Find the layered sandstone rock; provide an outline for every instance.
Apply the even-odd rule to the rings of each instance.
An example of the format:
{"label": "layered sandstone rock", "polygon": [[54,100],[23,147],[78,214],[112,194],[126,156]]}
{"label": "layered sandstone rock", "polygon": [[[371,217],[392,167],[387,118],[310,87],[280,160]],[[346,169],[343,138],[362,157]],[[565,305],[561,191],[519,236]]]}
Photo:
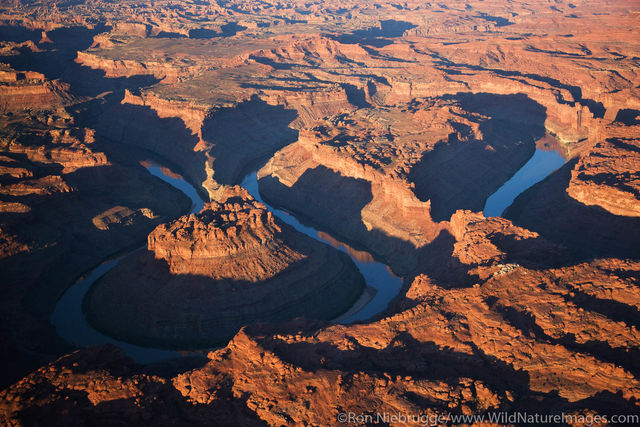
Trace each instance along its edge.
{"label": "layered sandstone rock", "polygon": [[[629,272],[638,269],[621,261],[611,260],[566,270],[533,271],[522,269],[496,277],[483,286],[444,292],[424,277],[416,278],[407,295],[415,299],[407,308],[381,321],[366,325],[317,329],[310,325],[292,325],[289,331],[251,328],[238,335],[229,346],[210,355],[211,361],[207,366],[177,377],[173,384],[193,403],[214,405],[228,381],[234,393],[247,397],[247,406],[271,426],[283,423],[320,423],[352,409],[356,414],[371,406],[382,412],[397,410],[422,413],[475,413],[507,407],[511,411],[540,408],[540,402],[574,414],[590,407],[589,399],[595,395],[607,400],[619,411],[636,411],[639,385],[631,355],[639,337],[633,326],[581,311],[583,300],[573,299],[575,273],[601,282],[608,279],[607,269],[615,266]],[[619,331],[616,339],[609,334],[588,336],[607,325]],[[574,330],[572,319],[580,319],[587,329],[584,333]],[[600,358],[604,348],[611,348],[611,356]],[[548,315],[549,307],[560,307]]]}
{"label": "layered sandstone rock", "polygon": [[381,110],[361,109],[354,113],[339,115],[315,122],[313,128],[301,132],[297,141],[278,152],[258,173],[261,191],[268,200],[291,211],[299,213],[348,240],[363,244],[369,250],[385,259],[395,271],[404,274],[415,270],[419,252],[448,228],[447,222],[456,209],[465,208],[481,210],[487,198],[523,164],[534,149],[534,139],[544,136],[540,106],[524,97],[517,98],[483,95],[416,100],[409,105]]}
{"label": "layered sandstone rock", "polygon": [[[367,413],[370,407],[382,413],[469,414],[491,411],[533,411],[539,413],[591,414],[636,413],[640,387],[637,375],[637,301],[625,300],[625,292],[634,292],[638,263],[609,259],[580,264],[567,268],[534,270],[519,267],[475,287],[446,290],[436,285],[426,276],[418,276],[407,290],[407,298],[397,304],[388,317],[373,323],[349,326],[326,326],[305,322],[244,328],[225,348],[209,353],[207,363],[182,373],[158,377],[151,368],[142,373],[111,348],[89,349],[67,356],[32,374],[1,394],[2,412],[6,420],[32,420],[63,411],[70,420],[86,420],[91,416],[107,420],[115,415],[122,419],[161,419],[197,424],[210,415],[226,422],[248,424],[262,422],[271,425],[323,424],[344,412]],[[606,402],[606,408],[593,402]]]}
{"label": "layered sandstone rock", "polygon": [[572,171],[572,176],[567,192],[573,198],[588,206],[599,206],[615,215],[634,217],[640,216],[640,143],[636,140],[609,139],[605,142],[597,144],[592,151],[581,157],[579,161]]}
{"label": "layered sandstone rock", "polygon": [[[627,1],[581,0],[548,2],[495,0],[374,2],[356,0],[294,1],[44,1],[15,0],[0,7],[0,87],[2,142],[0,157],[0,304],[3,382],[19,380],[0,395],[1,424],[211,424],[331,424],[339,412],[477,413],[489,410],[593,414],[638,413],[638,201],[637,170],[639,93],[637,4]],[[203,217],[184,218],[157,229],[150,244],[156,252],[137,255],[113,273],[122,295],[137,295],[129,301],[109,301],[111,311],[132,319],[149,314],[179,319],[181,325],[137,323],[167,336],[196,334],[203,323],[192,311],[211,302],[200,297],[213,288],[229,290],[223,304],[239,304],[227,319],[254,315],[261,290],[269,301],[289,301],[301,287],[283,295],[257,283],[275,283],[305,262],[311,272],[333,256],[333,265],[347,265],[338,255],[310,256],[323,251],[270,218],[249,199],[228,207],[225,188],[268,159],[259,184],[272,201],[291,208],[386,261],[405,277],[405,287],[380,319],[349,327],[305,322],[247,327],[202,367],[180,358],[173,373],[151,374],[153,368],[134,366],[113,348],[87,349],[45,364],[70,350],[46,321],[47,314],[72,280],[116,251],[138,244],[152,228],[184,211],[186,199],[145,173],[134,145],[171,160],[218,204]],[[530,158],[537,139],[551,133],[568,164],[528,191],[500,219],[480,215],[484,200]],[[313,308],[294,303],[308,313],[342,296],[336,289]],[[153,306],[155,300],[176,302],[164,310]]]}
{"label": "layered sandstone rock", "polygon": [[208,204],[200,213],[158,227],[148,238],[148,250],[154,253],[155,258],[166,260],[170,272],[175,275],[188,274],[206,276],[216,280],[232,280],[252,282],[261,282],[278,274],[286,269],[289,265],[301,260],[303,255],[284,245],[278,236],[282,232],[282,228],[276,224],[272,214],[247,194],[245,190],[236,187],[231,189],[226,189],[220,200]]}
{"label": "layered sandstone rock", "polygon": [[4,113],[8,111],[39,109],[54,109],[63,107],[77,101],[77,97],[71,94],[69,85],[63,82],[56,80],[51,81],[45,80],[41,74],[29,72],[7,72],[2,80],[0,84],[0,112]]}
{"label": "layered sandstone rock", "polygon": [[99,329],[128,341],[181,348],[210,346],[227,340],[244,325],[258,321],[279,322],[301,316],[312,319],[331,319],[347,310],[363,291],[363,279],[349,258],[341,252],[307,237],[275,219],[265,206],[251,198],[245,190],[236,187],[226,189],[218,201],[209,203],[201,212],[161,226],[149,235],[147,248],[125,259],[93,287],[85,302],[85,309],[91,322]]}

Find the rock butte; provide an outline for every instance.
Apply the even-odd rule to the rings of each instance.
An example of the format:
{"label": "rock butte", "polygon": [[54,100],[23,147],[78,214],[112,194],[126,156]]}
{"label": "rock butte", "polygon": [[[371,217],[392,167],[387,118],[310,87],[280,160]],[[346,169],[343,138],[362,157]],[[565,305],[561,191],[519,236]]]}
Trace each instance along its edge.
{"label": "rock butte", "polygon": [[[15,0],[0,5],[0,339],[3,361],[0,423],[9,425],[115,423],[137,424],[248,425],[331,425],[339,412],[478,413],[489,410],[588,414],[638,413],[640,395],[639,196],[640,101],[638,4],[630,1],[379,1],[118,1],[34,2]],[[312,271],[355,273],[347,258],[273,220],[263,207],[235,187],[246,173],[257,170],[263,198],[313,223],[327,235],[384,262],[405,281],[402,291],[382,315],[349,327],[310,320],[249,324],[259,310],[272,312],[276,322],[301,314],[327,319],[333,301],[348,303],[347,289],[316,274],[311,282],[332,294],[314,306],[299,291],[313,291],[279,279],[289,272],[305,277]],[[140,246],[146,237],[148,248],[134,252],[96,285],[86,304],[93,323],[101,329],[128,339],[189,347],[202,338],[199,330],[217,302],[202,296],[236,286],[223,304],[240,304],[219,331],[221,342],[247,323],[226,345],[201,358],[187,357],[152,365],[136,365],[113,346],[78,349],[60,339],[47,319],[61,294],[79,277],[104,260]],[[519,196],[500,219],[483,217],[484,202],[530,158],[536,148],[560,150],[567,164]],[[184,216],[189,202],[184,195],[147,174],[138,162],[151,157],[162,159],[187,178],[210,204],[199,215]],[[278,285],[293,292],[271,293]]]}
{"label": "rock butte", "polygon": [[201,348],[227,342],[242,326],[257,321],[280,322],[303,316],[310,319],[331,320],[347,310],[360,295],[364,287],[364,281],[351,260],[344,254],[298,232],[273,217],[263,204],[255,201],[242,187],[227,187],[222,191],[218,200],[205,205],[202,211],[159,226],[149,235],[147,247],[126,258],[99,280],[86,297],[84,307],[89,321],[108,334],[134,343],[179,348]]}

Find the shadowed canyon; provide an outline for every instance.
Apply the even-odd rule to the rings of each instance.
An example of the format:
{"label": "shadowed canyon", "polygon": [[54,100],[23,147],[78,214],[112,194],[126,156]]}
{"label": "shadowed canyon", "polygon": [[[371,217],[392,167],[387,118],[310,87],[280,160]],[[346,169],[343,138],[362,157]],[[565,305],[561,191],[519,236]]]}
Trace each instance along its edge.
{"label": "shadowed canyon", "polygon": [[[376,419],[379,413],[443,418],[433,425],[481,425],[487,413],[563,415],[562,425],[604,424],[616,419],[640,423],[640,6],[634,1],[547,0],[339,1],[143,0],[5,0],[0,8],[0,425],[128,425],[425,425],[414,419]],[[504,418],[490,425],[522,425]]]}

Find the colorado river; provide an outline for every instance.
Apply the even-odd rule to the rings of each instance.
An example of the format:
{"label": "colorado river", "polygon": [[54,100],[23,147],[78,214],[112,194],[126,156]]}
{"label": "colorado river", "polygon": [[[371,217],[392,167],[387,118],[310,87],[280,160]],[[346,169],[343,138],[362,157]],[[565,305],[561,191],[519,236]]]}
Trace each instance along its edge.
{"label": "colorado river", "polygon": [[[245,177],[241,185],[257,200],[266,205],[273,214],[302,233],[335,247],[350,256],[362,274],[369,289],[375,289],[375,294],[362,309],[356,313],[337,319],[342,323],[349,323],[368,319],[386,309],[387,305],[398,293],[402,286],[402,279],[392,274],[386,265],[375,261],[371,258],[367,260],[359,260],[353,256],[347,245],[341,244],[336,245],[334,240],[323,237],[326,233],[320,233],[312,227],[304,225],[291,214],[272,207],[263,201],[258,191],[257,172],[253,172]],[[371,296],[373,292],[369,291]]]}
{"label": "colorado river", "polygon": [[537,148],[534,154],[524,166],[520,169],[492,195],[487,200],[483,212],[486,217],[490,217],[501,216],[520,194],[532,186],[541,181],[565,163],[565,160],[557,150],[548,151]]}
{"label": "colorado river", "polygon": [[[148,363],[181,356],[189,353],[133,345],[104,335],[89,325],[82,311],[82,302],[91,285],[132,252],[107,261],[92,270],[85,276],[69,287],[57,304],[51,318],[52,323],[61,337],[67,341],[80,347],[110,343],[121,347],[125,353],[140,363]],[[370,318],[376,314],[382,312],[401,289],[402,279],[392,274],[385,264],[375,262],[372,258],[361,260],[354,258],[346,245],[339,245],[327,235],[301,223],[293,216],[281,210],[275,209],[265,203],[274,215],[301,232],[313,238],[335,246],[350,256],[362,274],[367,284],[366,290],[351,310],[336,319],[341,323],[349,323]],[[199,213],[204,204],[194,187],[181,177],[158,165],[150,164],[145,167],[150,173],[185,193],[192,201],[191,213]],[[241,185],[246,188],[253,197],[264,203],[258,191],[257,172],[254,171],[245,177]]]}
{"label": "colorado river", "polygon": [[[384,264],[376,261],[366,252],[357,251],[337,241],[327,234],[302,223],[292,215],[282,210],[274,208],[263,201],[258,191],[257,172],[254,171],[246,176],[241,184],[255,198],[266,205],[273,214],[303,234],[333,246],[349,255],[365,279],[367,287],[363,295],[348,312],[334,320],[340,323],[349,323],[368,319],[385,310],[390,302],[399,292],[402,286],[402,279],[392,274],[389,268]],[[110,343],[119,346],[131,357],[139,363],[148,363],[180,356],[187,352],[182,352],[137,346],[108,337],[91,327],[85,319],[82,309],[82,302],[91,285],[116,265],[122,259],[132,252],[107,261],[96,267],[70,287],[58,302],[50,320],[60,336],[67,341],[81,347]],[[485,216],[500,216],[520,193],[546,177],[564,163],[564,158],[556,151],[544,151],[537,148],[532,158],[509,180],[487,200],[484,211]],[[184,192],[192,201],[191,213],[199,212],[204,204],[194,187],[181,177],[158,165],[147,164],[146,168],[153,175]]]}
{"label": "colorado river", "polygon": [[[120,341],[105,335],[96,330],[88,324],[82,310],[82,304],[84,297],[93,283],[114,267],[117,263],[132,252],[107,261],[92,270],[85,276],[69,287],[57,304],[51,317],[51,321],[60,336],[68,342],[81,347],[111,343],[121,347],[125,353],[136,361],[142,363],[148,363],[181,356],[183,352],[143,347]],[[196,190],[182,178],[178,178],[175,174],[168,174],[166,169],[154,164],[145,167],[153,175],[184,192],[192,201],[191,213],[199,212],[204,205]]]}

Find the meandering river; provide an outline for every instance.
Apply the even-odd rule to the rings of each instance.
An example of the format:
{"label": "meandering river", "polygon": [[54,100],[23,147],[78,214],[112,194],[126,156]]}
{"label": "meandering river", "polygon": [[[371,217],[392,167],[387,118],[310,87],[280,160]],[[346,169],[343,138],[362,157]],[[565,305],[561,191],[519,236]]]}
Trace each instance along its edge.
{"label": "meandering river", "polygon": [[[69,287],[57,304],[51,317],[51,321],[60,336],[67,341],[80,347],[110,343],[121,347],[125,353],[136,361],[142,363],[149,363],[181,356],[188,352],[182,352],[138,346],[106,336],[92,327],[85,318],[82,308],[83,299],[93,283],[114,267],[125,257],[134,252],[131,251],[116,258],[106,261],[92,270],[85,276]],[[158,165],[148,162],[146,168],[153,175],[184,192],[192,201],[191,213],[199,212],[204,204],[194,187],[181,177]]]}
{"label": "meandering river", "polygon": [[[399,292],[402,286],[402,279],[394,275],[385,264],[375,261],[372,256],[365,252],[356,250],[338,241],[328,234],[302,223],[292,214],[273,207],[263,201],[258,191],[257,172],[254,171],[246,176],[241,184],[255,198],[263,203],[280,219],[306,235],[333,246],[349,255],[365,279],[367,287],[362,296],[348,312],[334,320],[340,323],[349,323],[369,319],[385,310],[389,303]],[[138,346],[114,339],[103,334],[91,327],[85,319],[82,309],[82,302],[91,285],[116,265],[120,260],[129,255],[132,251],[107,261],[92,270],[85,276],[69,287],[57,304],[51,318],[52,323],[61,337],[71,343],[81,347],[109,343],[117,345],[136,361],[142,363],[148,363],[180,356],[191,353]],[[556,151],[545,151],[537,149],[533,156],[519,171],[488,199],[484,210],[485,216],[500,216],[520,193],[546,177],[564,163],[563,157]],[[198,213],[205,204],[194,187],[178,175],[159,165],[147,162],[146,167],[150,173],[185,193],[192,201],[191,213]]]}

